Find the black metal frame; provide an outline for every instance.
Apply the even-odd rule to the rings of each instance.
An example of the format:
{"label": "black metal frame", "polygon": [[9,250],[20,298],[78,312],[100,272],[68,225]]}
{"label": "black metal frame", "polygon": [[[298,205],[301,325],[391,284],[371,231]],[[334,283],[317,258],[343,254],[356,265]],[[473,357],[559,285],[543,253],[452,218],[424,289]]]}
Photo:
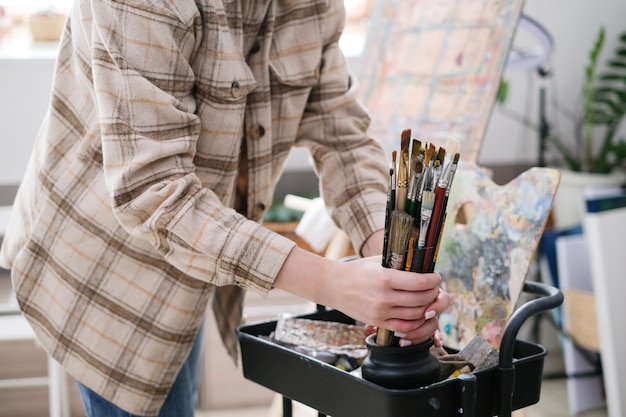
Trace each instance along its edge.
{"label": "black metal frame", "polygon": [[[411,390],[389,390],[320,361],[271,342],[267,337],[275,327],[275,321],[243,326],[238,329],[245,377],[283,395],[283,417],[292,417],[292,400],[306,404],[318,410],[318,416],[349,417],[375,415],[379,417],[446,417],[450,416],[479,417],[495,416],[510,417],[513,410],[531,405],[539,401],[544,356],[548,353],[541,345],[516,340],[521,327],[527,319],[537,314],[559,307],[563,301],[563,294],[557,289],[546,284],[528,281],[524,285],[524,292],[537,296],[521,305],[510,318],[501,341],[498,367]],[[339,312],[318,306],[318,312],[304,317],[331,320],[350,320]],[[515,386],[525,388],[515,392]]]}

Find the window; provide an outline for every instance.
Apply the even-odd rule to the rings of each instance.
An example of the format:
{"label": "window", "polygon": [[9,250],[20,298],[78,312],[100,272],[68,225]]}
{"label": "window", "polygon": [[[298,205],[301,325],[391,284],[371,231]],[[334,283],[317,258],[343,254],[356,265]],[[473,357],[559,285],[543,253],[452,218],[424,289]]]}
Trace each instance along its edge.
{"label": "window", "polygon": [[368,19],[375,0],[344,0],[346,11],[346,27],[342,36],[339,42],[341,48],[346,56],[351,57],[356,57],[361,55],[364,45],[366,36]]}
{"label": "window", "polygon": [[5,7],[9,14],[16,16],[22,16],[27,15],[51,8],[67,11],[73,2],[73,0],[0,0],[0,6]]}
{"label": "window", "polygon": [[[43,47],[54,48],[54,45],[48,45],[32,44],[32,40],[46,40],[37,38],[32,29],[28,27],[30,15],[46,11],[53,10],[66,15],[75,0],[0,0],[0,7],[4,8],[5,12],[4,27],[0,23],[0,51],[17,51]],[[367,26],[368,17],[373,4],[374,0],[345,0],[345,4],[347,15],[346,29],[339,44],[348,57],[359,56],[362,52]],[[54,33],[59,32],[58,23],[54,23]]]}

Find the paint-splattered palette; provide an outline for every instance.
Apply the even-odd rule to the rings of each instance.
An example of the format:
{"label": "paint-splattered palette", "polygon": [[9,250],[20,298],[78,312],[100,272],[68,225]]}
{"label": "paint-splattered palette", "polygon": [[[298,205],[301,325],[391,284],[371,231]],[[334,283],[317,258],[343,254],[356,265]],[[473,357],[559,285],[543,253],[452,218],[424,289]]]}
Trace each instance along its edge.
{"label": "paint-splattered palette", "polygon": [[489,173],[472,163],[461,163],[453,183],[447,209],[447,215],[435,268],[443,277],[444,287],[451,296],[451,305],[440,317],[440,329],[445,346],[460,350],[478,333],[497,348],[507,322],[514,309],[522,290],[523,284],[542,235],[560,179],[559,170],[544,168],[532,168],[505,185],[497,185],[489,178]]}

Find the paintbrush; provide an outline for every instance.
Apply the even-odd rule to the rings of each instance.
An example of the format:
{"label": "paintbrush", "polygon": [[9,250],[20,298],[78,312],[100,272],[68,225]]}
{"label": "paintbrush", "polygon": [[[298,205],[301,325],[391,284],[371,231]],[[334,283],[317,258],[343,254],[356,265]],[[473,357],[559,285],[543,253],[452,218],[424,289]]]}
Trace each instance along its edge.
{"label": "paintbrush", "polygon": [[418,242],[418,247],[423,248],[426,244],[426,238],[428,229],[430,225],[435,202],[435,193],[431,191],[425,191],[423,195],[421,212],[420,219],[420,232]]}
{"label": "paintbrush", "polygon": [[454,138],[449,138],[446,144],[445,155],[442,159],[442,171],[437,184],[444,188],[448,188],[454,174],[451,175],[451,170],[455,157],[458,164],[458,157],[457,157],[459,145],[459,141]]}
{"label": "paintbrush", "polygon": [[441,178],[443,171],[443,163],[445,158],[446,148],[440,147],[437,151],[433,163],[433,175],[430,190],[434,190]]}
{"label": "paintbrush", "polygon": [[389,240],[389,267],[395,269],[404,269],[404,259],[408,247],[408,243],[411,236],[413,225],[413,217],[401,210],[397,209],[393,212],[392,216]]}
{"label": "paintbrush", "polygon": [[[406,211],[414,218],[414,222],[412,235],[417,240],[419,233],[419,224],[420,206],[417,200],[421,184],[421,180],[423,176],[424,166],[424,160],[425,150],[421,145],[420,141],[415,140],[413,146],[413,151],[412,162],[414,165],[410,173],[411,178],[409,186],[409,192],[407,196],[407,207]],[[406,261],[409,263],[412,262],[412,257]],[[418,147],[417,151],[414,150]]]}
{"label": "paintbrush", "polygon": [[421,188],[417,200],[421,202],[422,197],[424,190],[433,191],[432,185],[433,181],[434,173],[434,168],[435,146],[431,143],[428,147],[425,153],[424,166],[424,172],[422,178]]}
{"label": "paintbrush", "polygon": [[447,201],[449,197],[451,187],[458,165],[460,157],[460,153],[456,152],[453,159],[451,164],[450,165],[448,173],[448,185],[446,189],[446,194],[444,202],[444,209],[447,205]]}
{"label": "paintbrush", "polygon": [[442,172],[435,188],[435,206],[433,210],[433,219],[436,223],[429,233],[428,238],[429,249],[434,252],[427,251],[424,269],[425,272],[432,272],[435,266],[436,258],[442,230],[445,220],[445,216],[447,201],[446,197],[449,193],[451,182],[450,175],[454,159],[458,153],[458,140],[451,138],[447,140],[445,156],[443,159],[444,165]]}
{"label": "paintbrush", "polygon": [[395,208],[396,192],[396,188],[395,169],[396,165],[397,151],[392,151],[392,159],[389,170],[389,181],[387,199],[385,223],[382,266],[384,267],[388,267],[388,246],[390,227],[392,215]]}
{"label": "paintbrush", "polygon": [[443,214],[443,204],[445,196],[445,189],[437,185],[434,193],[435,197],[434,201],[434,205],[431,218],[431,226],[428,231],[427,234],[422,272],[430,272],[434,254],[434,247],[436,244],[436,239],[438,235],[437,231],[438,231]]}
{"label": "paintbrush", "polygon": [[415,214],[416,212],[415,221],[415,225],[418,226],[419,224],[419,213],[421,213],[421,205],[422,197],[424,190],[428,189],[427,184],[432,181],[432,160],[434,155],[435,149],[434,144],[429,144],[425,150],[424,155],[422,174],[420,176],[416,192]]}
{"label": "paintbrush", "polygon": [[436,239],[436,246],[434,254],[430,265],[428,269],[430,272],[434,271],[435,266],[439,250],[439,247],[442,239],[441,238],[447,215],[447,205],[453,180],[455,175],[459,160],[460,155],[457,151],[455,154],[449,169],[448,178],[448,184],[446,188],[442,209],[443,215],[440,221],[440,225],[438,227]]}
{"label": "paintbrush", "polygon": [[[408,246],[406,254],[405,267],[405,271],[411,271],[412,262],[417,243],[417,238],[413,236],[409,238]],[[416,229],[415,227],[414,230]]]}
{"label": "paintbrush", "polygon": [[396,195],[396,209],[405,210],[406,204],[409,169],[409,150],[411,131],[409,128],[402,131],[401,138],[401,145],[400,156],[398,164]]}
{"label": "paintbrush", "polygon": [[423,272],[423,266],[427,233],[431,225],[431,221],[435,199],[435,193],[431,191],[424,191],[422,198],[420,218],[419,236],[416,251],[414,252],[413,259],[411,263],[412,268],[411,272]]}
{"label": "paintbrush", "polygon": [[[443,216],[442,208],[443,206],[443,200],[445,196],[445,189],[443,193],[435,191],[434,205],[431,218],[431,226],[428,231],[426,241],[423,265],[422,268],[422,272],[432,272],[431,269],[434,255],[434,251],[438,234],[437,232],[441,225],[441,220]],[[438,190],[442,190],[439,187]]]}
{"label": "paintbrush", "polygon": [[[389,235],[389,244],[388,248],[389,254],[389,258],[388,267],[394,269],[400,270],[404,269],[404,260],[412,230],[413,221],[413,217],[400,209],[393,210]],[[393,336],[392,331],[382,328],[377,329],[376,343],[381,346],[388,346],[392,343]]]}
{"label": "paintbrush", "polygon": [[411,164],[409,174],[409,183],[407,195],[406,210],[408,213],[415,217],[416,216],[415,205],[417,193],[416,192],[418,186],[419,178],[422,172],[423,166],[423,149],[419,140],[413,139],[411,150]]}

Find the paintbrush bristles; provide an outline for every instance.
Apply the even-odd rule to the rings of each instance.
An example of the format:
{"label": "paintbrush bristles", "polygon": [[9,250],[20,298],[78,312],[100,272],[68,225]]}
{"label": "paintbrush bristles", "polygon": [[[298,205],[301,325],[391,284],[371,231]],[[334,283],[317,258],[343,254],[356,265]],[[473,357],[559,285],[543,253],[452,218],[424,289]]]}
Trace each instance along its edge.
{"label": "paintbrush bristles", "polygon": [[458,152],[459,142],[454,138],[449,138],[447,142],[442,163],[443,168],[440,176],[438,180],[438,185],[443,188],[447,188],[451,181],[451,172],[452,166],[455,162],[452,161],[457,158]]}
{"label": "paintbrush bristles", "polygon": [[420,152],[421,148],[422,149],[421,145],[421,141],[417,139],[413,139],[412,141],[411,152],[411,159],[414,160],[418,159]]}
{"label": "paintbrush bristles", "polygon": [[441,162],[439,163],[442,163],[446,154],[446,149],[445,149],[441,147],[437,150],[436,159],[437,160]]}
{"label": "paintbrush bristles", "polygon": [[411,130],[409,129],[402,130],[401,139],[401,145],[400,158],[398,164],[397,185],[396,204],[396,208],[400,210],[404,210],[406,205],[406,201],[409,171],[409,150]]}
{"label": "paintbrush bristles", "polygon": [[401,152],[402,152],[406,151],[408,154],[409,147],[411,140],[411,129],[404,129],[401,134]]}
{"label": "paintbrush bristles", "polygon": [[389,267],[395,269],[404,269],[404,259],[407,249],[409,240],[411,236],[413,224],[413,217],[405,212],[397,209],[393,212],[391,222],[389,237],[389,250],[390,256],[389,263]]}
{"label": "paintbrush bristles", "polygon": [[425,167],[431,166],[430,165],[432,160],[435,154],[435,146],[431,143],[426,150],[425,155],[425,163],[424,161]]}
{"label": "paintbrush bristles", "polygon": [[451,156],[452,159],[454,156],[458,151],[459,147],[459,143],[458,139],[450,137],[447,141],[445,149],[446,154]]}

